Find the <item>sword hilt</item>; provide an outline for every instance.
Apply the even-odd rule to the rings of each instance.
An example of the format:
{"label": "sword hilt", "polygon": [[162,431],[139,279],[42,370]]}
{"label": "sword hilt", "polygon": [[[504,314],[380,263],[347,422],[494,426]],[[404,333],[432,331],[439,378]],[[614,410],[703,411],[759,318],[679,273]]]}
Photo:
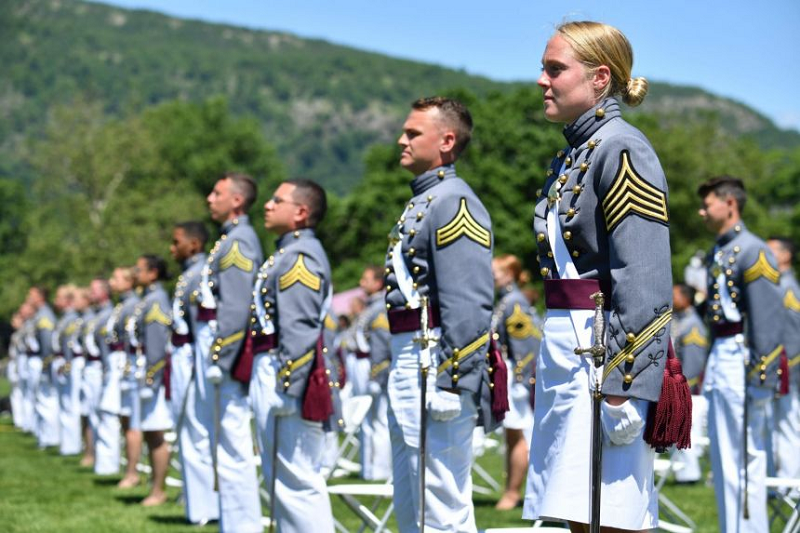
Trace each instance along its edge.
{"label": "sword hilt", "polygon": [[595,304],[595,311],[593,323],[594,343],[591,347],[576,347],[573,352],[577,355],[590,355],[594,360],[595,366],[599,366],[603,364],[603,360],[606,354],[607,348],[604,343],[606,328],[604,307],[605,299],[604,295],[601,290],[589,295]]}

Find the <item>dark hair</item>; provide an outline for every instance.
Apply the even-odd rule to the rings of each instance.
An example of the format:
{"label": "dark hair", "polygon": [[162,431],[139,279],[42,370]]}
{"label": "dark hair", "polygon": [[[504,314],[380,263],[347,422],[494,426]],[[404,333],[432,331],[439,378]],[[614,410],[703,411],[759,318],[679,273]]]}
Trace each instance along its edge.
{"label": "dark hair", "polygon": [[412,109],[420,111],[425,111],[432,108],[438,109],[442,120],[446,126],[453,129],[456,136],[456,140],[454,148],[454,155],[458,156],[465,150],[471,139],[473,125],[473,121],[470,113],[464,104],[456,100],[444,97],[434,96],[436,97],[429,97],[421,98],[412,103]]}
{"label": "dark hair", "polygon": [[106,295],[110,295],[111,293],[110,285],[107,277],[97,275],[92,278],[92,282],[97,282],[101,284]]}
{"label": "dark hair", "polygon": [[34,285],[30,288],[32,289],[39,293],[39,294],[43,301],[48,301],[49,297],[49,289],[46,287],[42,285]]}
{"label": "dark hair", "polygon": [[327,211],[327,203],[326,192],[320,185],[313,181],[305,178],[293,178],[283,182],[295,186],[292,196],[294,200],[308,207],[309,211],[308,222],[308,227],[316,227],[324,218]]}
{"label": "dark hair", "polygon": [[152,254],[144,254],[139,257],[144,259],[147,264],[148,269],[157,271],[157,280],[164,280],[169,278],[166,261],[162,257]]}
{"label": "dark hair", "polygon": [[688,285],[684,283],[674,284],[680,294],[686,298],[690,305],[694,302],[695,289]]}
{"label": "dark hair", "polygon": [[796,248],[793,241],[790,238],[782,236],[772,236],[768,238],[768,241],[775,241],[779,243],[783,250],[789,252],[790,256],[790,260],[793,260],[796,252]]}
{"label": "dark hair", "polygon": [[246,174],[234,172],[227,172],[219,179],[223,180],[226,179],[230,180],[232,186],[235,192],[243,195],[244,211],[248,211],[255,201],[257,194],[257,185],[254,179],[250,176]]}
{"label": "dark hair", "polygon": [[204,249],[209,237],[208,231],[203,223],[199,221],[186,221],[175,224],[175,229],[181,229],[187,237],[197,239],[201,245],[201,249]]}
{"label": "dark hair", "polygon": [[379,280],[383,286],[384,280],[384,268],[377,265],[372,264],[365,267],[365,272],[370,272],[375,280]]}
{"label": "dark hair", "polygon": [[697,191],[700,198],[706,198],[711,192],[720,198],[733,197],[737,204],[740,214],[744,209],[747,197],[744,184],[741,179],[730,176],[724,175],[712,178],[699,186]]}

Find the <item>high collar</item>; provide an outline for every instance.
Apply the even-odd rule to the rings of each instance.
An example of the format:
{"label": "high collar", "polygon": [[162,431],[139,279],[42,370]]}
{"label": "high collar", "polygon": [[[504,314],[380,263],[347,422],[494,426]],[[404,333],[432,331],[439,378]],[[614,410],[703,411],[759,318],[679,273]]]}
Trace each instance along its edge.
{"label": "high collar", "polygon": [[414,196],[418,196],[442,181],[456,177],[456,173],[454,164],[449,164],[432,169],[415,177],[410,184]]}
{"label": "high collar", "polygon": [[717,239],[717,246],[723,247],[730,242],[741,233],[746,230],[745,224],[740,220],[735,226],[725,233],[721,235]]}
{"label": "high collar", "polygon": [[205,252],[200,252],[183,261],[182,267],[184,271],[188,270],[191,266],[197,264],[197,263],[205,260],[206,256]]}
{"label": "high collar", "polygon": [[161,286],[162,286],[160,281],[155,281],[143,289],[142,294],[143,296],[152,293],[161,288]]}
{"label": "high collar", "polygon": [[315,238],[315,230],[312,228],[306,228],[302,229],[299,229],[285,233],[276,240],[276,248],[282,248],[286,246],[290,243],[296,240]]}
{"label": "high collar", "polygon": [[374,304],[375,302],[379,300],[383,300],[385,297],[383,291],[378,291],[367,297],[367,304],[370,305]]}
{"label": "high collar", "polygon": [[619,105],[616,99],[609,97],[600,102],[580,116],[580,117],[564,128],[563,134],[570,146],[574,148],[580,146],[586,142],[605,124],[614,119],[621,117]]}
{"label": "high collar", "polygon": [[508,284],[504,285],[497,290],[498,295],[502,298],[518,289],[516,284],[513,282]]}
{"label": "high collar", "polygon": [[233,219],[225,221],[221,228],[221,234],[224,235],[228,233],[235,227],[240,224],[249,225],[249,219],[248,215],[241,215]]}
{"label": "high collar", "polygon": [[122,301],[126,301],[132,298],[136,298],[138,296],[136,290],[132,289],[123,293],[121,297]]}
{"label": "high collar", "polygon": [[106,300],[106,301],[99,305],[95,306],[96,313],[100,314],[101,313],[111,308],[112,304],[110,300]]}

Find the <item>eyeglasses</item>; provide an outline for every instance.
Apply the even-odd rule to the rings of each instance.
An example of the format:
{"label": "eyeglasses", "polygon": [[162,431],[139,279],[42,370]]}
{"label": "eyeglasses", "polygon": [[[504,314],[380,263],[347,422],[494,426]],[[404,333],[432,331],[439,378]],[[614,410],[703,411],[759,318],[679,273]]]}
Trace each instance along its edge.
{"label": "eyeglasses", "polygon": [[274,204],[279,205],[282,203],[287,203],[297,205],[302,205],[298,203],[290,200],[279,197],[280,196],[272,195],[271,200]]}

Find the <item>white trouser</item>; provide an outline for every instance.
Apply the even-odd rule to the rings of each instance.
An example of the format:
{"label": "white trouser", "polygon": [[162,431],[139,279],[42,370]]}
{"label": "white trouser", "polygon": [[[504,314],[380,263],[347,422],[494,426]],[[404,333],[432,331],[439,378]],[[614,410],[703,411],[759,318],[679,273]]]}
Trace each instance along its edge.
{"label": "white trouser", "polygon": [[674,449],[672,456],[673,461],[682,465],[682,467],[676,470],[674,474],[676,481],[681,482],[694,482],[700,480],[702,476],[700,464],[700,459],[704,453],[705,447],[701,442],[707,435],[707,425],[708,403],[705,397],[700,395],[692,395],[692,417],[691,440],[691,447],[683,450]]}
{"label": "white trouser", "polygon": [[125,353],[121,351],[113,351],[108,356],[108,363],[103,378],[103,384],[99,408],[102,411],[116,415],[120,414],[121,408],[121,387],[122,373],[126,358]]}
{"label": "white trouser", "polygon": [[362,477],[367,480],[387,480],[391,474],[391,444],[388,425],[388,396],[386,392],[373,396],[373,401],[369,411],[361,427],[360,438],[360,454],[362,470]]}
{"label": "white trouser", "polygon": [[791,478],[800,478],[800,391],[795,383],[791,383],[789,393],[775,400],[773,406],[774,420],[773,449],[776,472],[776,477]]}
{"label": "white trouser", "polygon": [[[773,394],[771,388],[747,387],[747,427],[745,430],[745,361],[748,350],[732,336],[715,340],[710,353],[705,373],[704,393],[708,401],[708,430],[710,441],[710,456],[717,502],[720,531],[739,533],[768,531],[765,479],[767,468],[766,446],[767,432],[767,407]],[[745,470],[744,445],[745,433],[747,450],[747,501],[750,519],[744,519],[745,487]]]}
{"label": "white trouser", "polygon": [[[37,381],[35,402],[36,422],[36,432],[39,447],[58,446],[60,437],[59,418],[59,400],[58,391],[56,387],[53,383],[52,371],[47,371],[47,375],[42,375],[46,372],[42,369],[42,362],[40,358],[35,358],[38,362],[38,372],[35,374],[41,377]],[[37,366],[35,362],[33,366]]]}
{"label": "white trouser", "polygon": [[301,410],[300,399],[297,399],[297,409],[294,415],[275,417],[271,408],[279,401],[276,390],[276,377],[280,364],[277,358],[267,353],[256,355],[250,393],[255,415],[258,443],[262,461],[262,471],[267,491],[271,486],[273,471],[273,458],[275,450],[275,424],[278,423],[277,474],[275,485],[275,515],[278,530],[282,533],[333,532],[334,528],[331,508],[325,480],[320,471],[321,461],[326,439],[321,423],[303,420],[300,415]]}
{"label": "white trouser", "polygon": [[[472,501],[472,488],[471,469],[473,457],[471,442],[477,419],[477,410],[474,399],[469,393],[461,393],[461,413],[447,422],[436,421],[427,414],[425,513],[426,531],[477,532]],[[395,509],[399,531],[404,532],[419,532],[419,475],[420,411],[421,395],[419,361],[419,345],[413,341],[414,332],[391,335],[392,365],[389,376],[388,389],[389,403],[388,418],[391,441]],[[427,394],[434,394],[433,388],[429,383]],[[436,372],[435,360],[430,372]]]}
{"label": "white trouser", "polygon": [[18,356],[9,360],[7,368],[7,376],[11,386],[11,390],[9,398],[12,415],[13,425],[18,428],[23,428],[23,410],[22,405],[23,393],[22,384],[20,378],[19,364],[20,360]]}
{"label": "white trouser", "polygon": [[[82,448],[80,410],[80,385],[84,361],[82,357],[76,357],[72,360],[69,373],[65,375],[59,375],[57,382],[59,386],[59,403],[60,443],[59,454],[64,455],[72,455],[79,454]],[[65,364],[63,358],[60,363]]]}
{"label": "white trouser", "polygon": [[352,373],[347,375],[348,379],[352,384],[352,395],[364,395],[369,394],[368,386],[371,369],[371,361],[369,357],[363,358],[354,358],[351,365]]}
{"label": "white trouser", "polygon": [[93,440],[96,440],[97,430],[99,423],[99,407],[103,384],[103,376],[102,363],[99,361],[88,361],[84,367],[81,394],[81,412],[82,416],[86,416],[93,436]]}
{"label": "white trouser", "polygon": [[120,467],[121,443],[119,412],[121,407],[121,399],[120,382],[126,357],[123,351],[114,351],[108,355],[108,363],[103,376],[103,382],[98,409],[98,423],[95,444],[95,461],[94,472],[99,475],[107,475],[118,474]]}
{"label": "white trouser", "polygon": [[[198,352],[196,378],[195,415],[204,432],[196,436],[196,448],[201,451],[203,461],[208,469],[212,469],[212,448],[216,449],[218,467],[220,532],[225,533],[241,533],[262,532],[260,503],[248,401],[243,385],[226,374],[221,384],[216,387],[206,380],[206,370],[211,363],[209,356],[213,335],[206,323],[199,328],[197,339]],[[218,416],[220,435],[215,435],[215,420]]]}
{"label": "white trouser", "polygon": [[38,384],[39,377],[36,377],[36,384],[33,383],[33,379],[31,368],[32,360],[39,360],[39,375],[41,372],[41,358],[35,357],[21,356],[20,371],[21,384],[23,393],[22,416],[23,425],[22,429],[26,432],[34,434],[36,430],[35,403],[35,388]]}

